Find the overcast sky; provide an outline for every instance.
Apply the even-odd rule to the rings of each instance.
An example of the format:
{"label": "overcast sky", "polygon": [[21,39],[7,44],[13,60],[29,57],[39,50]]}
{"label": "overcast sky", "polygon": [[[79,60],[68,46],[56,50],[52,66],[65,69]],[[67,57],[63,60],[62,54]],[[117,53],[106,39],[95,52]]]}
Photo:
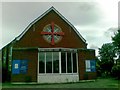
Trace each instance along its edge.
{"label": "overcast sky", "polygon": [[[1,48],[7,44],[21,33],[31,22],[47,10],[52,6],[54,6],[67,20],[71,22],[86,40],[88,44],[88,48],[96,49],[101,47],[102,45],[102,44],[111,42],[111,36],[113,36],[115,31],[117,30],[118,24],[118,1],[120,0],[90,0],[88,3],[88,0],[80,0],[81,2],[54,2],[55,1],[49,2],[7,2],[3,2],[4,0],[0,3],[0,7],[2,11],[2,16],[0,16],[2,19],[2,28],[0,28],[0,37],[1,35],[0,42],[0,48]],[[87,2],[83,2],[81,1],[85,1]],[[1,21],[0,23],[1,25]]]}

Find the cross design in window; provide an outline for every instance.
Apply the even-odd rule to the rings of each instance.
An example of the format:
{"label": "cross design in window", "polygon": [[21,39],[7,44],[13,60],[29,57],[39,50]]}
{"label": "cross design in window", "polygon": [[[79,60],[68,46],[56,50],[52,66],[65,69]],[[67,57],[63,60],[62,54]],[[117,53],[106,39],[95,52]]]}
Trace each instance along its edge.
{"label": "cross design in window", "polygon": [[55,24],[53,23],[55,22],[50,22],[52,23],[46,26],[45,27],[41,33],[43,35],[44,39],[50,43],[52,44],[50,45],[55,45],[55,43],[56,43],[61,40],[61,39],[64,34],[64,32],[62,32],[61,28]]}

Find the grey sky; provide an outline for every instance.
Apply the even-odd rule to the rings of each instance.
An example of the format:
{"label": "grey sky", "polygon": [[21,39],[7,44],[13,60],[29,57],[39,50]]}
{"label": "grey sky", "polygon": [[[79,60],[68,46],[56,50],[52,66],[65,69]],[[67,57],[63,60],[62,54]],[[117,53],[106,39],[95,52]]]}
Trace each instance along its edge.
{"label": "grey sky", "polygon": [[49,2],[51,3],[45,2],[47,3],[39,2],[2,2],[2,33],[1,32],[0,35],[2,34],[2,43],[1,48],[4,46],[20,34],[28,25],[31,22],[47,10],[52,6],[54,6],[66,19],[72,23],[86,40],[88,44],[88,47],[91,48],[98,49],[96,48],[101,47],[102,44],[105,43],[111,42],[111,36],[113,36],[113,34],[117,29],[117,13],[118,13],[116,9],[117,9],[117,6],[118,2],[113,0],[109,1],[109,3],[106,2],[106,8],[105,5],[102,1],[100,3],[98,0],[95,2],[71,2],[73,3],[67,2],[58,3],[56,2]]}

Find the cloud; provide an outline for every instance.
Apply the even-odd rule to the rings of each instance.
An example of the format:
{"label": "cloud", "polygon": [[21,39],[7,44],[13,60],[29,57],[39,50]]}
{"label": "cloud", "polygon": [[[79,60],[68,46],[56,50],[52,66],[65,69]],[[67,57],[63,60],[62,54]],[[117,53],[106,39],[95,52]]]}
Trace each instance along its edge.
{"label": "cloud", "polygon": [[93,44],[89,46],[91,47],[89,48],[93,49],[97,49],[100,48],[96,45]]}
{"label": "cloud", "polygon": [[[57,5],[58,11],[59,9],[66,18],[67,16],[67,19],[75,25],[90,25],[95,23],[99,21],[101,17],[101,13],[100,15],[101,12],[98,6],[97,7],[97,3],[93,2],[83,2],[77,3],[79,2],[75,3],[59,3],[58,7]],[[61,8],[61,4],[62,6],[64,8]]]}
{"label": "cloud", "polygon": [[106,37],[110,37],[110,38],[117,32],[118,28],[119,27],[112,27],[108,29],[104,32],[104,34]]}
{"label": "cloud", "polygon": [[113,33],[117,32],[118,28],[119,27],[112,27],[107,30],[109,32],[113,32]]}
{"label": "cloud", "polygon": [[100,29],[95,27],[93,29],[88,27],[89,28],[83,29],[79,30],[81,29],[78,30],[81,34],[86,40],[88,44],[88,47],[91,48],[91,46],[95,45],[96,46],[100,48],[104,43],[108,43],[111,42],[111,37],[106,37],[104,34],[105,29],[100,28],[102,29]]}

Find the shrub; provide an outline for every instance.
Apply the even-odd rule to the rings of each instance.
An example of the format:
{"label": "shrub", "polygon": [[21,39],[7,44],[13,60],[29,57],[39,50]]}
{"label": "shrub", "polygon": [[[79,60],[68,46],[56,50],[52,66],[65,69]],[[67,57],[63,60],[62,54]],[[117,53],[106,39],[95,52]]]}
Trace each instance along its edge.
{"label": "shrub", "polygon": [[112,67],[112,76],[118,78],[116,79],[120,79],[120,65],[116,65]]}

